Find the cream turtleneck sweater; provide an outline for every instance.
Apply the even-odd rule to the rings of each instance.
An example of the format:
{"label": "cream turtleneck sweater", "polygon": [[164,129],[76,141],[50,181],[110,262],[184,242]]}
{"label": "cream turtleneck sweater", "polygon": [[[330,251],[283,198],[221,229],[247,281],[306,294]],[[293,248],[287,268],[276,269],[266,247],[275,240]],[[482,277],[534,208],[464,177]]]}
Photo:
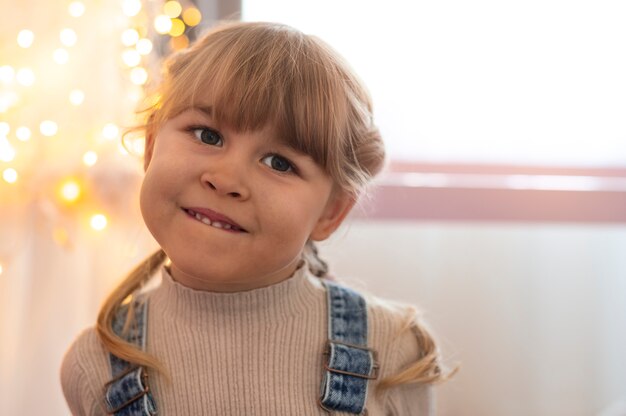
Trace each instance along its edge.
{"label": "cream turtleneck sweater", "polygon": [[[238,293],[221,293],[197,291],[183,286],[174,281],[166,269],[162,268],[162,282],[150,295],[147,340],[147,351],[159,358],[171,374],[171,385],[161,375],[150,372],[150,384],[160,415],[326,415],[317,403],[322,377],[322,350],[327,337],[326,292],[318,278],[311,275],[305,265],[299,268],[291,278],[271,286]],[[377,381],[396,373],[418,358],[416,336],[409,330],[397,336],[409,308],[367,296],[369,346],[377,351],[380,364],[380,377],[370,383],[366,406],[370,416],[385,415],[433,415],[430,387],[407,385],[393,388],[380,395],[375,394]],[[73,415],[106,415],[104,401],[105,383],[111,379],[107,352],[100,342],[93,327],[82,333],[67,352],[61,368],[62,388]]]}

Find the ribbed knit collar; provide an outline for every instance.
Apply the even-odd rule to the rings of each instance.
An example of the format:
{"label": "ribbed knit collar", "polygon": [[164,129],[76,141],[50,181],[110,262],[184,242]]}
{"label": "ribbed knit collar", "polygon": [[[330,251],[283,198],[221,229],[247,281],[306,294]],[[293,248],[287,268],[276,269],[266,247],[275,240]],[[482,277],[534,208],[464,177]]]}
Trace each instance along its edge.
{"label": "ribbed knit collar", "polygon": [[311,274],[305,262],[288,279],[269,286],[247,291],[225,293],[196,290],[182,285],[174,280],[171,275],[164,266],[161,271],[162,279],[160,286],[156,288],[151,297],[151,309],[169,316],[184,320],[190,319],[195,320],[204,314],[240,315],[253,314],[259,314],[268,319],[278,319],[305,313],[319,306],[325,295],[325,291],[318,278]]}

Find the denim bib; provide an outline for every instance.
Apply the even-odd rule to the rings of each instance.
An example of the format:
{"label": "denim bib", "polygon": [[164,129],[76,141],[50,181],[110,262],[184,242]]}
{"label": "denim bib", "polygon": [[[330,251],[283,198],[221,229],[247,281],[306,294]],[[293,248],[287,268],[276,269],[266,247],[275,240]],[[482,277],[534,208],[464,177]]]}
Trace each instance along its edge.
{"label": "denim bib", "polygon": [[[357,292],[333,282],[322,280],[327,292],[328,322],[328,338],[324,351],[324,371],[318,403],[322,409],[330,413],[334,411],[366,415],[365,403],[367,397],[369,380],[377,378],[378,366],[375,352],[367,347],[367,313],[365,300]],[[126,416],[153,415],[157,414],[156,406],[149,387],[145,368],[131,364],[109,353],[111,372],[113,379],[107,384],[106,401],[108,413],[117,416]],[[120,307],[113,320],[113,329],[116,334],[127,341],[145,350],[147,322],[148,301],[140,298],[132,301],[134,306],[134,322],[126,333],[123,332],[129,305],[124,305]]]}

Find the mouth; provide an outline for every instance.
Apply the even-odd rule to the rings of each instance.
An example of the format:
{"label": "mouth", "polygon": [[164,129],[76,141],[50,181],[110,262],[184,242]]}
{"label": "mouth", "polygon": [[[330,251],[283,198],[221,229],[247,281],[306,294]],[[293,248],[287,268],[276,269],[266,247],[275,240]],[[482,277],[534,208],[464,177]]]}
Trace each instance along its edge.
{"label": "mouth", "polygon": [[186,214],[200,222],[211,227],[221,229],[228,232],[239,233],[246,233],[248,232],[232,220],[216,212],[203,208],[181,208]]}

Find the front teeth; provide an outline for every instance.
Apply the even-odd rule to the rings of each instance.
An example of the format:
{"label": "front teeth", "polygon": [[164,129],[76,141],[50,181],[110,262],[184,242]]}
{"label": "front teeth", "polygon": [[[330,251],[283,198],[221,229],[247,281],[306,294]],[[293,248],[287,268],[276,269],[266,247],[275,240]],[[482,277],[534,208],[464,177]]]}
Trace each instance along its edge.
{"label": "front teeth", "polygon": [[212,221],[208,218],[203,216],[198,213],[195,213],[195,218],[200,221],[207,225],[213,226],[213,227],[217,228],[232,229],[231,225],[226,223],[222,223],[218,221]]}

